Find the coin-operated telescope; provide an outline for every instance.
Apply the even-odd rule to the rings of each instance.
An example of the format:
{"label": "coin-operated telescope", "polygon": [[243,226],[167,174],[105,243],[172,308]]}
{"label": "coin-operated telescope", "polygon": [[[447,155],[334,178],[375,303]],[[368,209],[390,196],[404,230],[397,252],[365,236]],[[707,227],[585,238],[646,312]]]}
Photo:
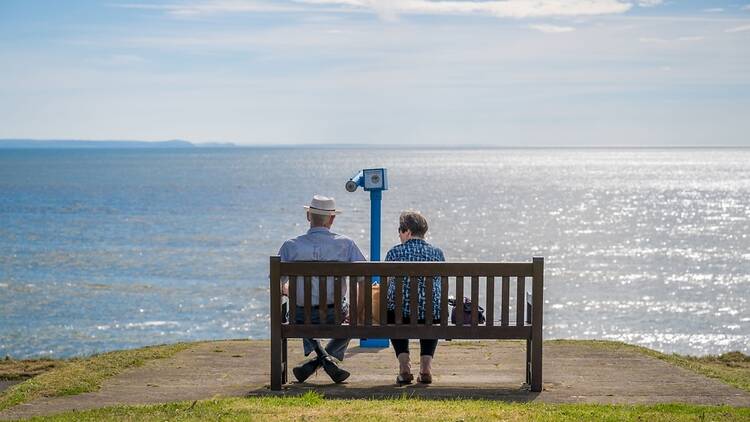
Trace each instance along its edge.
{"label": "coin-operated telescope", "polygon": [[[371,169],[364,169],[346,183],[345,187],[348,192],[355,192],[359,186],[370,193],[370,214],[371,218],[370,225],[370,249],[371,261],[380,261],[381,233],[381,209],[382,191],[387,190],[388,186],[387,170],[383,168],[373,168]],[[388,347],[388,339],[360,339],[360,347]],[[379,283],[379,277],[372,277],[373,284]]]}

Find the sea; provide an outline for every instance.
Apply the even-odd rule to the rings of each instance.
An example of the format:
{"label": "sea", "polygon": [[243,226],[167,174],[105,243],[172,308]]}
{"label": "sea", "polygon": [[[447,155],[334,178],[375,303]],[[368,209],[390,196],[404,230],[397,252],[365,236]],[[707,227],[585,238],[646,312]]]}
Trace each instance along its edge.
{"label": "sea", "polygon": [[428,241],[443,249],[448,260],[465,262],[486,261],[529,262],[533,256],[545,257],[545,338],[616,340],[649,347],[663,352],[701,355],[750,350],[750,149],[483,149],[290,147],[282,148],[76,149],[0,150],[0,355],[17,358],[82,356],[111,350],[182,341],[269,337],[269,256],[276,254],[283,241],[308,230],[303,207],[315,193],[333,196],[342,210],[332,229],[353,238],[369,258],[369,194],[344,190],[345,182],[363,168],[383,167],[388,169],[389,189],[383,193],[382,254],[398,242],[397,223],[401,210],[419,210],[429,221]]}

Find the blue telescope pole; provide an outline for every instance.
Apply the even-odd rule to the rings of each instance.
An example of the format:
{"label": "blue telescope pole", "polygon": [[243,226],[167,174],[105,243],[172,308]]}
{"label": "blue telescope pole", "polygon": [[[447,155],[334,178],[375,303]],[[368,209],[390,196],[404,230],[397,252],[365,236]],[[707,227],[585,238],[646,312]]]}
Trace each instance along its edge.
{"label": "blue telescope pole", "polygon": [[[370,249],[371,261],[380,261],[381,229],[381,210],[382,190],[370,190],[371,213],[370,230],[371,235],[370,244]],[[388,347],[388,339],[360,339],[360,347],[369,348],[383,348]],[[380,277],[372,276],[372,283],[380,283]]]}
{"label": "blue telescope pole", "polygon": [[[346,183],[345,187],[348,192],[355,192],[360,185],[366,191],[370,191],[370,215],[371,219],[370,224],[370,251],[371,261],[380,261],[381,237],[381,210],[382,190],[387,190],[388,188],[386,168],[378,168],[376,169],[364,169]],[[388,347],[388,339],[360,339],[360,347],[372,347],[379,348]],[[380,284],[380,278],[377,276],[372,276],[372,284]]]}
{"label": "blue telescope pole", "polygon": [[371,236],[370,243],[371,261],[380,261],[381,231],[381,210],[382,190],[370,190],[371,208],[371,219],[370,230]]}

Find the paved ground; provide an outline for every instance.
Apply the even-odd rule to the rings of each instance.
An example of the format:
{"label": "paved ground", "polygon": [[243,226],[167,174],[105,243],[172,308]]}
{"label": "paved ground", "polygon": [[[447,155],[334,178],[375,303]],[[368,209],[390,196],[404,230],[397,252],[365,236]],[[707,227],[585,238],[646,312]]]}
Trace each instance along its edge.
{"label": "paved ground", "polygon": [[[199,344],[168,359],[153,361],[142,367],[129,370],[105,382],[100,391],[76,396],[41,399],[0,412],[0,419],[28,417],[75,409],[79,410],[118,404],[138,404],[232,396],[289,395],[315,390],[331,398],[393,397],[405,394],[429,398],[482,398],[510,401],[535,401],[551,403],[652,403],[675,402],[701,404],[726,404],[736,406],[750,406],[750,394],[717,381],[629,350],[610,350],[590,345],[552,343],[546,344],[544,350],[544,392],[531,394],[523,385],[524,343],[511,341],[497,342],[440,342],[433,365],[434,383],[429,386],[414,385],[401,387],[394,385],[397,363],[391,349],[360,349],[354,340],[343,366],[353,373],[345,384],[333,385],[322,370],[304,384],[288,384],[283,392],[268,391],[269,375],[269,341],[225,341]],[[290,342],[290,362],[302,361],[300,342]],[[419,351],[415,342],[411,349]]]}

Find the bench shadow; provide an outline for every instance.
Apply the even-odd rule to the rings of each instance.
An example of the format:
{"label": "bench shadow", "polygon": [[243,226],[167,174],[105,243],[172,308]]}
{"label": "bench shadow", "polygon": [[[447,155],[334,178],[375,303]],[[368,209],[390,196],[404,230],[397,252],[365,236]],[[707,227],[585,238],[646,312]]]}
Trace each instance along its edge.
{"label": "bench shadow", "polygon": [[405,386],[398,386],[394,384],[362,385],[344,383],[340,384],[333,384],[292,383],[284,385],[282,391],[271,391],[268,385],[248,392],[245,397],[284,396],[290,397],[299,396],[312,391],[321,394],[327,399],[384,399],[413,398],[440,400],[449,399],[481,399],[508,402],[527,402],[534,401],[540,393],[530,391],[526,385],[518,386],[503,385],[488,387],[437,385],[431,385],[413,384]]}

